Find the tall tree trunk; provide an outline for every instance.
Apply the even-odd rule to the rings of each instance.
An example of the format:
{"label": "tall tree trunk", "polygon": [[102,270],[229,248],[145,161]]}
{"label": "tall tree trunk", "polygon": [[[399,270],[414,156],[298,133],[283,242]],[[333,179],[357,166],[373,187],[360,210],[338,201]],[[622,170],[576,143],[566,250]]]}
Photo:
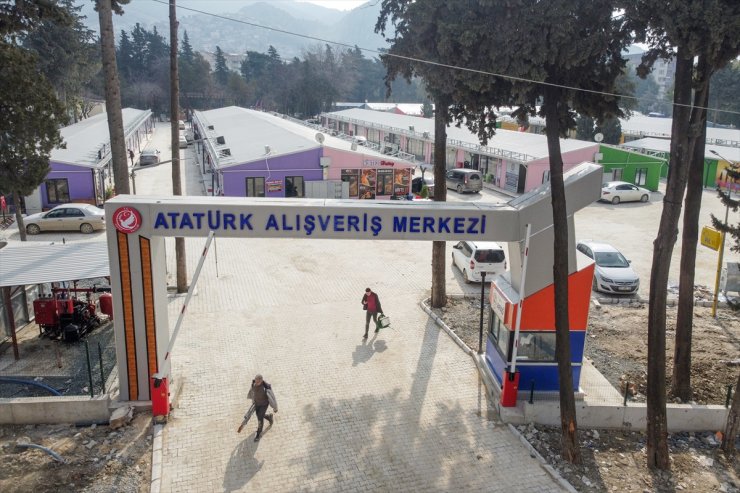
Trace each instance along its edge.
{"label": "tall tree trunk", "polygon": [[21,194],[17,191],[13,191],[12,193],[16,219],[16,223],[19,230],[21,241],[27,241],[27,233],[24,225],[22,213],[21,208]]}
{"label": "tall tree trunk", "polygon": [[558,104],[562,95],[560,89],[548,86],[545,91],[546,131],[550,161],[550,174],[554,243],[553,252],[554,257],[553,270],[555,318],[556,348],[556,356],[558,367],[562,452],[564,458],[575,465],[582,462],[577,432],[577,421],[571,363],[570,336],[568,301],[568,259],[569,237],[563,174],[563,163],[561,154]]}
{"label": "tall tree trunk", "polygon": [[686,53],[686,49],[679,46],[676,61],[672,135],[667,183],[658,234],[654,242],[653,256],[650,280],[648,334],[647,415],[647,464],[650,469],[670,470],[670,461],[667,438],[665,351],[666,309],[667,286],[672,253],[677,239],[677,230],[687,178],[689,153],[688,142],[692,77],[692,57]]}
{"label": "tall tree trunk", "polygon": [[[434,197],[435,201],[445,202],[447,190],[445,185],[446,177],[446,130],[449,107],[449,102],[443,98],[438,98],[436,102],[435,122],[434,163],[434,180],[435,184]],[[434,241],[432,252],[432,290],[431,301],[432,307],[440,308],[446,305],[446,241]]]}
{"label": "tall tree trunk", "polygon": [[722,441],[721,447],[727,457],[733,457],[736,452],[736,447],[735,445],[737,436],[740,431],[740,373],[738,376],[738,380],[735,386],[735,394],[729,411]]}
{"label": "tall tree trunk", "polygon": [[119,80],[116,61],[115,46],[115,38],[113,29],[111,0],[97,0],[100,28],[100,35],[104,80],[107,117],[110,138],[114,184],[116,194],[130,194],[129,179],[122,116]]}
{"label": "tall tree trunk", "polygon": [[691,380],[691,354],[694,296],[694,289],[696,254],[699,235],[699,218],[703,188],[703,179],[706,133],[706,108],[708,101],[710,75],[706,55],[701,55],[698,60],[697,70],[698,82],[694,96],[694,107],[691,114],[689,134],[689,149],[691,160],[689,166],[683,223],[680,277],[679,300],[676,327],[672,381],[672,394],[686,402],[690,400],[692,395]]}
{"label": "tall tree trunk", "polygon": [[[173,194],[177,196],[182,195],[180,164],[179,135],[179,85],[177,60],[178,52],[178,24],[176,16],[176,0],[169,0],[170,29],[170,73],[171,91],[170,106],[172,165],[172,176]],[[176,271],[177,293],[188,292],[186,263],[185,242],[183,237],[175,237]]]}

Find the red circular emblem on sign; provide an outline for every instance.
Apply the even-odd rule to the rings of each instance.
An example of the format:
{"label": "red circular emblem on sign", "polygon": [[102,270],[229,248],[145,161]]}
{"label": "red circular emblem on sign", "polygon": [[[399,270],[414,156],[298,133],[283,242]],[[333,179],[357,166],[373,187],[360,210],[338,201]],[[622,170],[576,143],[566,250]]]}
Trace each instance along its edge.
{"label": "red circular emblem on sign", "polygon": [[113,224],[118,231],[128,234],[137,231],[140,227],[142,223],[142,218],[140,214],[136,209],[129,207],[121,207],[115,211],[112,217]]}

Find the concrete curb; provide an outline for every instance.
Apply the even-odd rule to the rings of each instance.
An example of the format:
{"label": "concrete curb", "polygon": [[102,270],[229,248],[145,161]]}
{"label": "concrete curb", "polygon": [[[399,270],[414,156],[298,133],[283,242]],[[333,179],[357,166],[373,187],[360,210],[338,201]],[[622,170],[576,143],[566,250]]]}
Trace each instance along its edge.
{"label": "concrete curb", "polygon": [[[649,304],[649,300],[638,295],[636,298],[626,298],[605,295],[603,294],[596,295],[592,293],[592,302],[597,302],[603,305],[616,305],[638,307]],[[711,307],[714,303],[711,301],[695,299],[694,304],[695,307]],[[668,296],[666,300],[666,306],[671,307],[677,306],[678,300],[677,296]],[[717,306],[719,308],[727,308],[729,304],[725,301],[718,301]]]}
{"label": "concrete curb", "polygon": [[153,428],[152,457],[151,476],[150,493],[160,493],[161,489],[163,445],[163,434],[164,426],[161,424],[156,424]]}
{"label": "concrete curb", "polygon": [[[537,459],[545,471],[563,488],[569,493],[577,493],[574,487],[566,480],[550,465],[546,461],[537,451],[515,427],[508,423],[509,430],[520,440],[531,456]],[[477,370],[480,372],[477,360],[478,356],[476,352],[468,347],[441,319],[440,317],[435,314],[427,304],[427,299],[420,301],[421,308],[434,320],[435,324],[448,334],[453,341],[467,354],[472,358]],[[463,295],[452,295],[451,298],[466,298],[469,296]]]}
{"label": "concrete curb", "polygon": [[548,463],[544,458],[512,424],[507,424],[511,433],[518,437],[521,442],[529,452],[531,456],[538,460],[549,475],[565,490],[570,493],[577,493],[577,490]]}
{"label": "concrete curb", "polygon": [[433,312],[431,308],[427,304],[427,300],[422,300],[420,303],[421,308],[434,320],[436,324],[446,332],[450,337],[464,352],[474,358],[475,352],[468,347],[441,319],[437,314]]}

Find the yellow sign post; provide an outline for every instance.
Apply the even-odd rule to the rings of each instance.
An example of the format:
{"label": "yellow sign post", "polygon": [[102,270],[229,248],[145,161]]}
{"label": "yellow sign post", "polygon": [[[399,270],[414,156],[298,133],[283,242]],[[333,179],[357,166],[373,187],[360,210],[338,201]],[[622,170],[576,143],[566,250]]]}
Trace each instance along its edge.
{"label": "yellow sign post", "polygon": [[711,249],[715,251],[719,250],[721,244],[722,234],[717,230],[708,226],[702,228],[700,241],[702,245]]}

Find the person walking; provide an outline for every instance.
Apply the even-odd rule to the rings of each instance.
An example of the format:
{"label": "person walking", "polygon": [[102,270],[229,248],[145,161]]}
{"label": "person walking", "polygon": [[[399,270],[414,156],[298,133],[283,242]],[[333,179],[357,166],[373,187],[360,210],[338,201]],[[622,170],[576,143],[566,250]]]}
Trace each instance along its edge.
{"label": "person walking", "polygon": [[[267,419],[272,427],[274,419],[273,414],[266,414],[268,407],[273,407],[274,413],[278,413],[277,403],[271,385],[263,380],[262,375],[258,374],[253,379],[250,390],[247,397],[252,400],[258,420],[258,427],[254,441],[256,442],[260,440],[261,435],[263,428],[264,420]],[[247,420],[245,420],[239,427],[237,431],[240,433],[245,425]]]}
{"label": "person walking", "polygon": [[132,149],[128,149],[128,152],[132,168],[134,165],[134,159],[135,155],[133,150]]}
{"label": "person walking", "polygon": [[383,312],[378,295],[371,290],[371,288],[366,288],[365,293],[362,298],[361,302],[366,313],[366,324],[363,339],[367,339],[368,335],[370,319],[372,318],[376,326],[375,332],[377,333],[379,330],[377,327],[377,317],[378,313],[383,314]]}

